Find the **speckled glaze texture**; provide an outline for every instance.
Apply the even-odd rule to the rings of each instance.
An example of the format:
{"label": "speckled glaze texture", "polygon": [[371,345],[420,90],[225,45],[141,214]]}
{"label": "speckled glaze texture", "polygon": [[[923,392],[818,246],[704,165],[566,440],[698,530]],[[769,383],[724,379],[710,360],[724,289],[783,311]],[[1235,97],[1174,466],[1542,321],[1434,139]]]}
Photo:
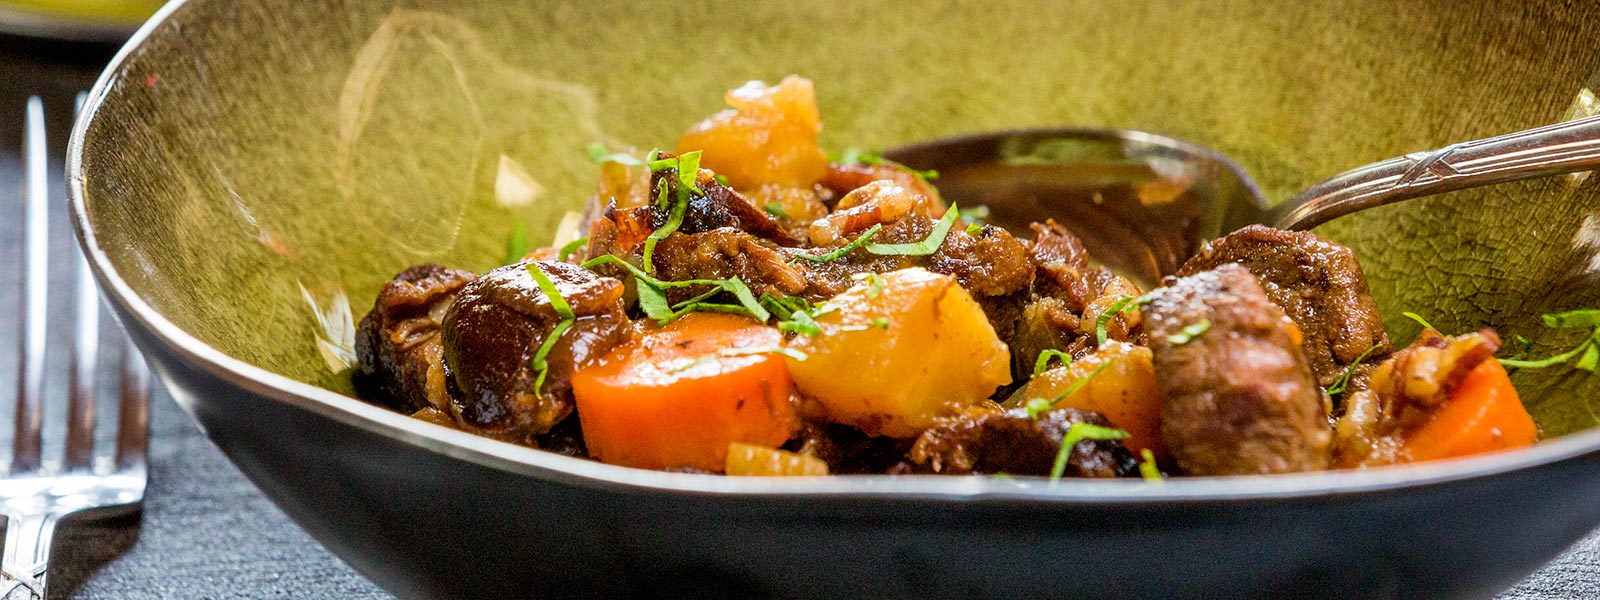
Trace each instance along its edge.
{"label": "speckled glaze texture", "polygon": [[[718,596],[1015,597],[1080,593],[1135,597],[1298,596],[1381,597],[1483,596],[1510,584],[1596,525],[1600,436],[1581,432],[1526,454],[1374,473],[1035,489],[1001,489],[993,482],[873,478],[777,484],[638,472],[555,457],[449,432],[348,400],[348,375],[331,372],[315,341],[322,331],[305,297],[325,306],[342,290],[360,318],[381,282],[410,264],[433,261],[482,273],[502,261],[506,237],[519,218],[542,244],[565,212],[582,206],[598,173],[583,145],[666,146],[740,82],[799,73],[816,80],[828,146],[889,147],[962,132],[1064,125],[1133,127],[1187,139],[1234,156],[1275,200],[1335,172],[1383,158],[1565,119],[1582,89],[1600,84],[1600,4],[1552,1],[1465,4],[1445,1],[975,2],[408,2],[305,0],[194,0],[169,8],[103,80],[77,133],[70,172],[80,231],[116,307],[177,397],[239,466],[309,532],[378,583],[404,596]],[[1397,205],[1343,219],[1319,230],[1354,248],[1398,343],[1417,333],[1401,311],[1418,312],[1448,332],[1489,326],[1531,339],[1537,356],[1571,347],[1585,332],[1542,328],[1539,313],[1600,305],[1600,194],[1586,175],[1499,186]],[[1600,378],[1558,368],[1514,377],[1548,438],[1595,426]],[[495,193],[505,172],[521,182],[516,194]]]}

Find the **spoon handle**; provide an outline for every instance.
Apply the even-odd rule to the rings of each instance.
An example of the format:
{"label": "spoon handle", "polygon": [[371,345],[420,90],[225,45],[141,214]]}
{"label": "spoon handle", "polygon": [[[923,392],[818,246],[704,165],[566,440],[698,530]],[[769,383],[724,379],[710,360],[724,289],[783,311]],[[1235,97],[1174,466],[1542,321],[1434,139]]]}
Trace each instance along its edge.
{"label": "spoon handle", "polygon": [[1434,151],[1413,153],[1350,170],[1315,184],[1271,210],[1266,221],[1281,229],[1305,230],[1350,213],[1403,200],[1458,190],[1543,176],[1600,169],[1600,114],[1583,118],[1485,139],[1454,144]]}

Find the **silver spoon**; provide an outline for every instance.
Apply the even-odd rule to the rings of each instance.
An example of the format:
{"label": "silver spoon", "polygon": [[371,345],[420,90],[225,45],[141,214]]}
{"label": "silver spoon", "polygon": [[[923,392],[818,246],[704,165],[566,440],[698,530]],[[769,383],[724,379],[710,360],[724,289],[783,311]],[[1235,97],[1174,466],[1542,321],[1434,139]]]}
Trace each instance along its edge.
{"label": "silver spoon", "polygon": [[1304,230],[1357,211],[1419,197],[1518,180],[1600,168],[1600,115],[1401,156],[1353,169],[1314,184],[1287,200],[1271,207],[1258,186],[1236,163],[1219,153],[1191,143],[1136,130],[1075,128],[1021,130],[948,138],[901,147],[887,152],[886,157],[920,169],[936,169],[940,174],[936,182],[945,199],[967,207],[990,206],[1000,224],[1014,226],[1055,217],[1083,238],[1091,253],[1113,266],[1151,282],[1173,271],[1205,241],[1250,224],[1264,224],[1284,229]]}

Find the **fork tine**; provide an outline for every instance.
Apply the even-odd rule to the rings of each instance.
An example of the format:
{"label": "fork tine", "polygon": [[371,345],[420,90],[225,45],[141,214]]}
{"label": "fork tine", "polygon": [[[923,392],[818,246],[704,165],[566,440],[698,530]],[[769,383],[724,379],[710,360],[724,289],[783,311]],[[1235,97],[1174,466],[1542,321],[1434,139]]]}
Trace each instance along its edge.
{"label": "fork tine", "polygon": [[11,472],[18,473],[36,470],[40,465],[40,432],[45,351],[45,333],[47,274],[47,201],[48,187],[47,154],[43,103],[39,97],[31,97],[26,104],[24,146],[25,177],[23,295],[21,310],[21,333],[15,431]]}
{"label": "fork tine", "polygon": [[[95,282],[84,257],[78,253],[76,260],[75,312],[74,316],[75,330],[71,359],[67,438],[65,444],[64,466],[67,470],[92,468],[96,412],[96,378],[98,351],[99,301]],[[75,115],[84,101],[84,94],[79,94],[75,107]]]}
{"label": "fork tine", "polygon": [[92,466],[96,412],[95,374],[97,368],[99,304],[94,280],[85,260],[80,256],[76,259],[75,320],[75,334],[71,359],[68,423],[64,464],[67,469],[87,468]]}
{"label": "fork tine", "polygon": [[144,465],[149,425],[150,373],[142,356],[129,338],[124,335],[121,371],[116,465],[119,469]]}

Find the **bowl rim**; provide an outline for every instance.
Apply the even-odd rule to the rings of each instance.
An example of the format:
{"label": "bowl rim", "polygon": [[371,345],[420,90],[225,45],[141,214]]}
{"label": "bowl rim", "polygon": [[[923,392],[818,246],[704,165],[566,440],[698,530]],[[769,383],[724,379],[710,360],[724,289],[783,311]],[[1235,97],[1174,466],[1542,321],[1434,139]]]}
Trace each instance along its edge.
{"label": "bowl rim", "polygon": [[1600,451],[1600,426],[1577,432],[1523,449],[1457,459],[1353,471],[1221,477],[1178,477],[1159,482],[1135,480],[1062,480],[1058,485],[1031,478],[866,475],[817,478],[748,478],[660,472],[604,464],[489,439],[417,420],[339,393],[297,381],[227,355],[187,333],[144,301],[114,269],[89,220],[83,156],[87,135],[128,60],[181,11],[199,1],[172,0],[136,31],[103,71],[85,99],[70,137],[66,167],[70,218],[80,246],[94,274],[125,326],[138,327],[149,341],[207,375],[242,390],[425,450],[487,467],[561,483],[616,492],[709,494],[757,498],[998,501],[1074,505],[1193,503],[1199,501],[1279,500],[1381,493],[1487,477],[1545,465]]}

